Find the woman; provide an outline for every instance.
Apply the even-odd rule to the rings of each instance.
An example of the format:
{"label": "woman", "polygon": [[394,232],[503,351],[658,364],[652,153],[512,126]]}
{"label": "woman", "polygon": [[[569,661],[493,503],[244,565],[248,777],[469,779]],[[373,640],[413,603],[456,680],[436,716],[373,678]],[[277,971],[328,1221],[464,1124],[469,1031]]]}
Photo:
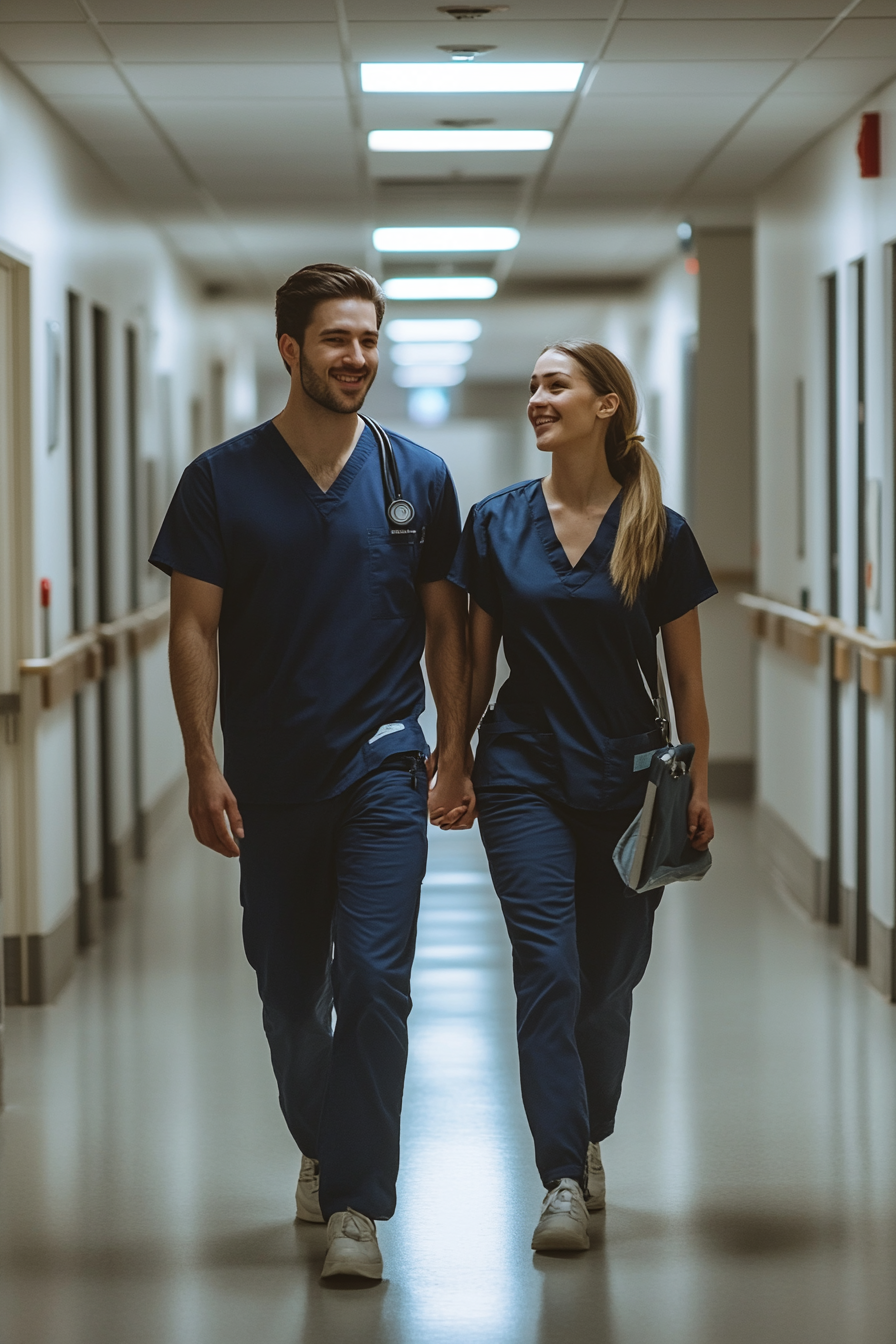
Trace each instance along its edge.
{"label": "woman", "polygon": [[[470,732],[480,725],[474,777],[481,833],[513,948],[522,1092],[546,1196],[532,1244],[535,1250],[583,1250],[588,1248],[588,1211],[604,1208],[605,1190],[599,1143],[613,1131],[629,1040],[632,992],[646,969],[659,893],[628,893],[613,864],[614,847],[642,804],[651,752],[664,743],[645,680],[656,689],[656,635],[661,630],[680,739],[695,743],[688,828],[693,846],[705,850],[714,834],[707,794],[708,723],[702,685],[697,605],[717,591],[685,519],[663,507],[658,473],[637,432],[638,402],[629,372],[611,352],[593,342],[571,341],[546,348],[534,366],[528,412],[539,449],[552,455],[549,475],[501,490],[472,508],[450,579],[470,592],[472,665]],[[511,675],[480,723],[494,687],[497,653],[502,637]]]}

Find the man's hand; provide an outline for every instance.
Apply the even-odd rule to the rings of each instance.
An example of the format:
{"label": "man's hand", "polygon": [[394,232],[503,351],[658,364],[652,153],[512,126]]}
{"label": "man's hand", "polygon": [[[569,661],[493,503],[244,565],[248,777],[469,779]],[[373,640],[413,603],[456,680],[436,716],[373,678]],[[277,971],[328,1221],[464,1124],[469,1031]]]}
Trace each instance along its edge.
{"label": "man's hand", "polygon": [[689,806],[687,819],[689,840],[693,848],[699,851],[705,851],[714,837],[714,827],[707,795],[693,792]]}
{"label": "man's hand", "polygon": [[238,857],[240,852],[235,838],[244,838],[244,830],[236,799],[216,763],[189,769],[189,814],[197,841],[225,857]]}
{"label": "man's hand", "polygon": [[[431,823],[445,830],[462,830],[471,828],[476,817],[475,795],[470,777],[470,761],[461,767],[439,769],[437,765],[437,754],[430,758],[435,770],[435,783],[431,787],[429,795],[429,815]],[[430,769],[430,781],[433,776]]]}

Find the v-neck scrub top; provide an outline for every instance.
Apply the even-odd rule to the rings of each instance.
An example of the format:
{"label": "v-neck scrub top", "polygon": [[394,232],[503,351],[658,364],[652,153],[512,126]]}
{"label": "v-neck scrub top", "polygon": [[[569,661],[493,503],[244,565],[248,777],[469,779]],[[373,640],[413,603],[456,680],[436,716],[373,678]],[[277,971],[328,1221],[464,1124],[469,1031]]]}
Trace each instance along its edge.
{"label": "v-neck scrub top", "polygon": [[474,781],[477,786],[525,787],[575,808],[594,811],[638,806],[643,800],[651,752],[663,744],[651,698],[644,686],[638,663],[652,687],[656,685],[656,638],[660,627],[682,616],[718,591],[686,520],[668,508],[666,542],[660,567],[643,586],[632,608],[626,605],[608,572],[620,517],[622,491],[610,505],[592,542],[576,565],[571,566],[555,531],[540,480],[521,482],[487,497],[471,509],[449,579],[466,590],[500,627],[510,674],[480,726]]}
{"label": "v-neck scrub top", "polygon": [[391,435],[403,493],[417,510],[412,529],[392,529],[386,517],[379,453],[371,431],[366,426],[339,476],[324,493],[270,421],[200,455],[184,471],[151,555],[151,562],[168,574],[175,571],[223,588],[219,633],[221,719],[225,744],[224,772],[240,803],[279,804],[321,801],[336,796],[396,752],[429,751],[417,720],[425,705],[421,666],[426,622],[416,585],[446,578],[459,539],[460,519],[454,485],[442,459],[398,435]]}

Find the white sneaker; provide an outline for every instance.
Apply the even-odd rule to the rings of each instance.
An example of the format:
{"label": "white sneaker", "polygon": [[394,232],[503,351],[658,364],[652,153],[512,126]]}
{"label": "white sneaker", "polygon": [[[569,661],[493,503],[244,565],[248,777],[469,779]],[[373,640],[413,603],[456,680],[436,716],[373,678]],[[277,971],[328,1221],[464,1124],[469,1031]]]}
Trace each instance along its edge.
{"label": "white sneaker", "polygon": [[572,1251],[587,1250],[590,1245],[588,1230],[588,1215],[582,1190],[578,1183],[572,1178],[563,1178],[545,1196],[542,1213],[532,1238],[532,1249],[538,1251]]}
{"label": "white sneaker", "polygon": [[588,1147],[586,1174],[586,1193],[585,1200],[587,1209],[591,1212],[602,1211],[606,1206],[606,1180],[601,1158],[599,1144],[591,1142]]}
{"label": "white sneaker", "polygon": [[372,1220],[350,1208],[332,1215],[328,1222],[327,1235],[329,1248],[320,1278],[325,1278],[341,1275],[349,1275],[381,1281],[383,1273],[383,1261],[378,1245],[375,1226]]}
{"label": "white sneaker", "polygon": [[324,1223],[319,1201],[319,1162],[302,1155],[300,1173],[296,1189],[296,1219],[306,1222]]}

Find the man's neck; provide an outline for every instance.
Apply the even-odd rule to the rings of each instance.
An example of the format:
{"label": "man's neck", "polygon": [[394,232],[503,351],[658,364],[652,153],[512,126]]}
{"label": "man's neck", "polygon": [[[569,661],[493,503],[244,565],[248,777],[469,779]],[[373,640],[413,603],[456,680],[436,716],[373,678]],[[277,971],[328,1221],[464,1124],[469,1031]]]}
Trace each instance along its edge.
{"label": "man's neck", "polygon": [[330,410],[314,401],[303,391],[297,396],[294,388],[284,409],[272,422],[290,448],[322,491],[326,492],[338,477],[352,453],[364,429],[364,422],[355,414],[344,414]]}

